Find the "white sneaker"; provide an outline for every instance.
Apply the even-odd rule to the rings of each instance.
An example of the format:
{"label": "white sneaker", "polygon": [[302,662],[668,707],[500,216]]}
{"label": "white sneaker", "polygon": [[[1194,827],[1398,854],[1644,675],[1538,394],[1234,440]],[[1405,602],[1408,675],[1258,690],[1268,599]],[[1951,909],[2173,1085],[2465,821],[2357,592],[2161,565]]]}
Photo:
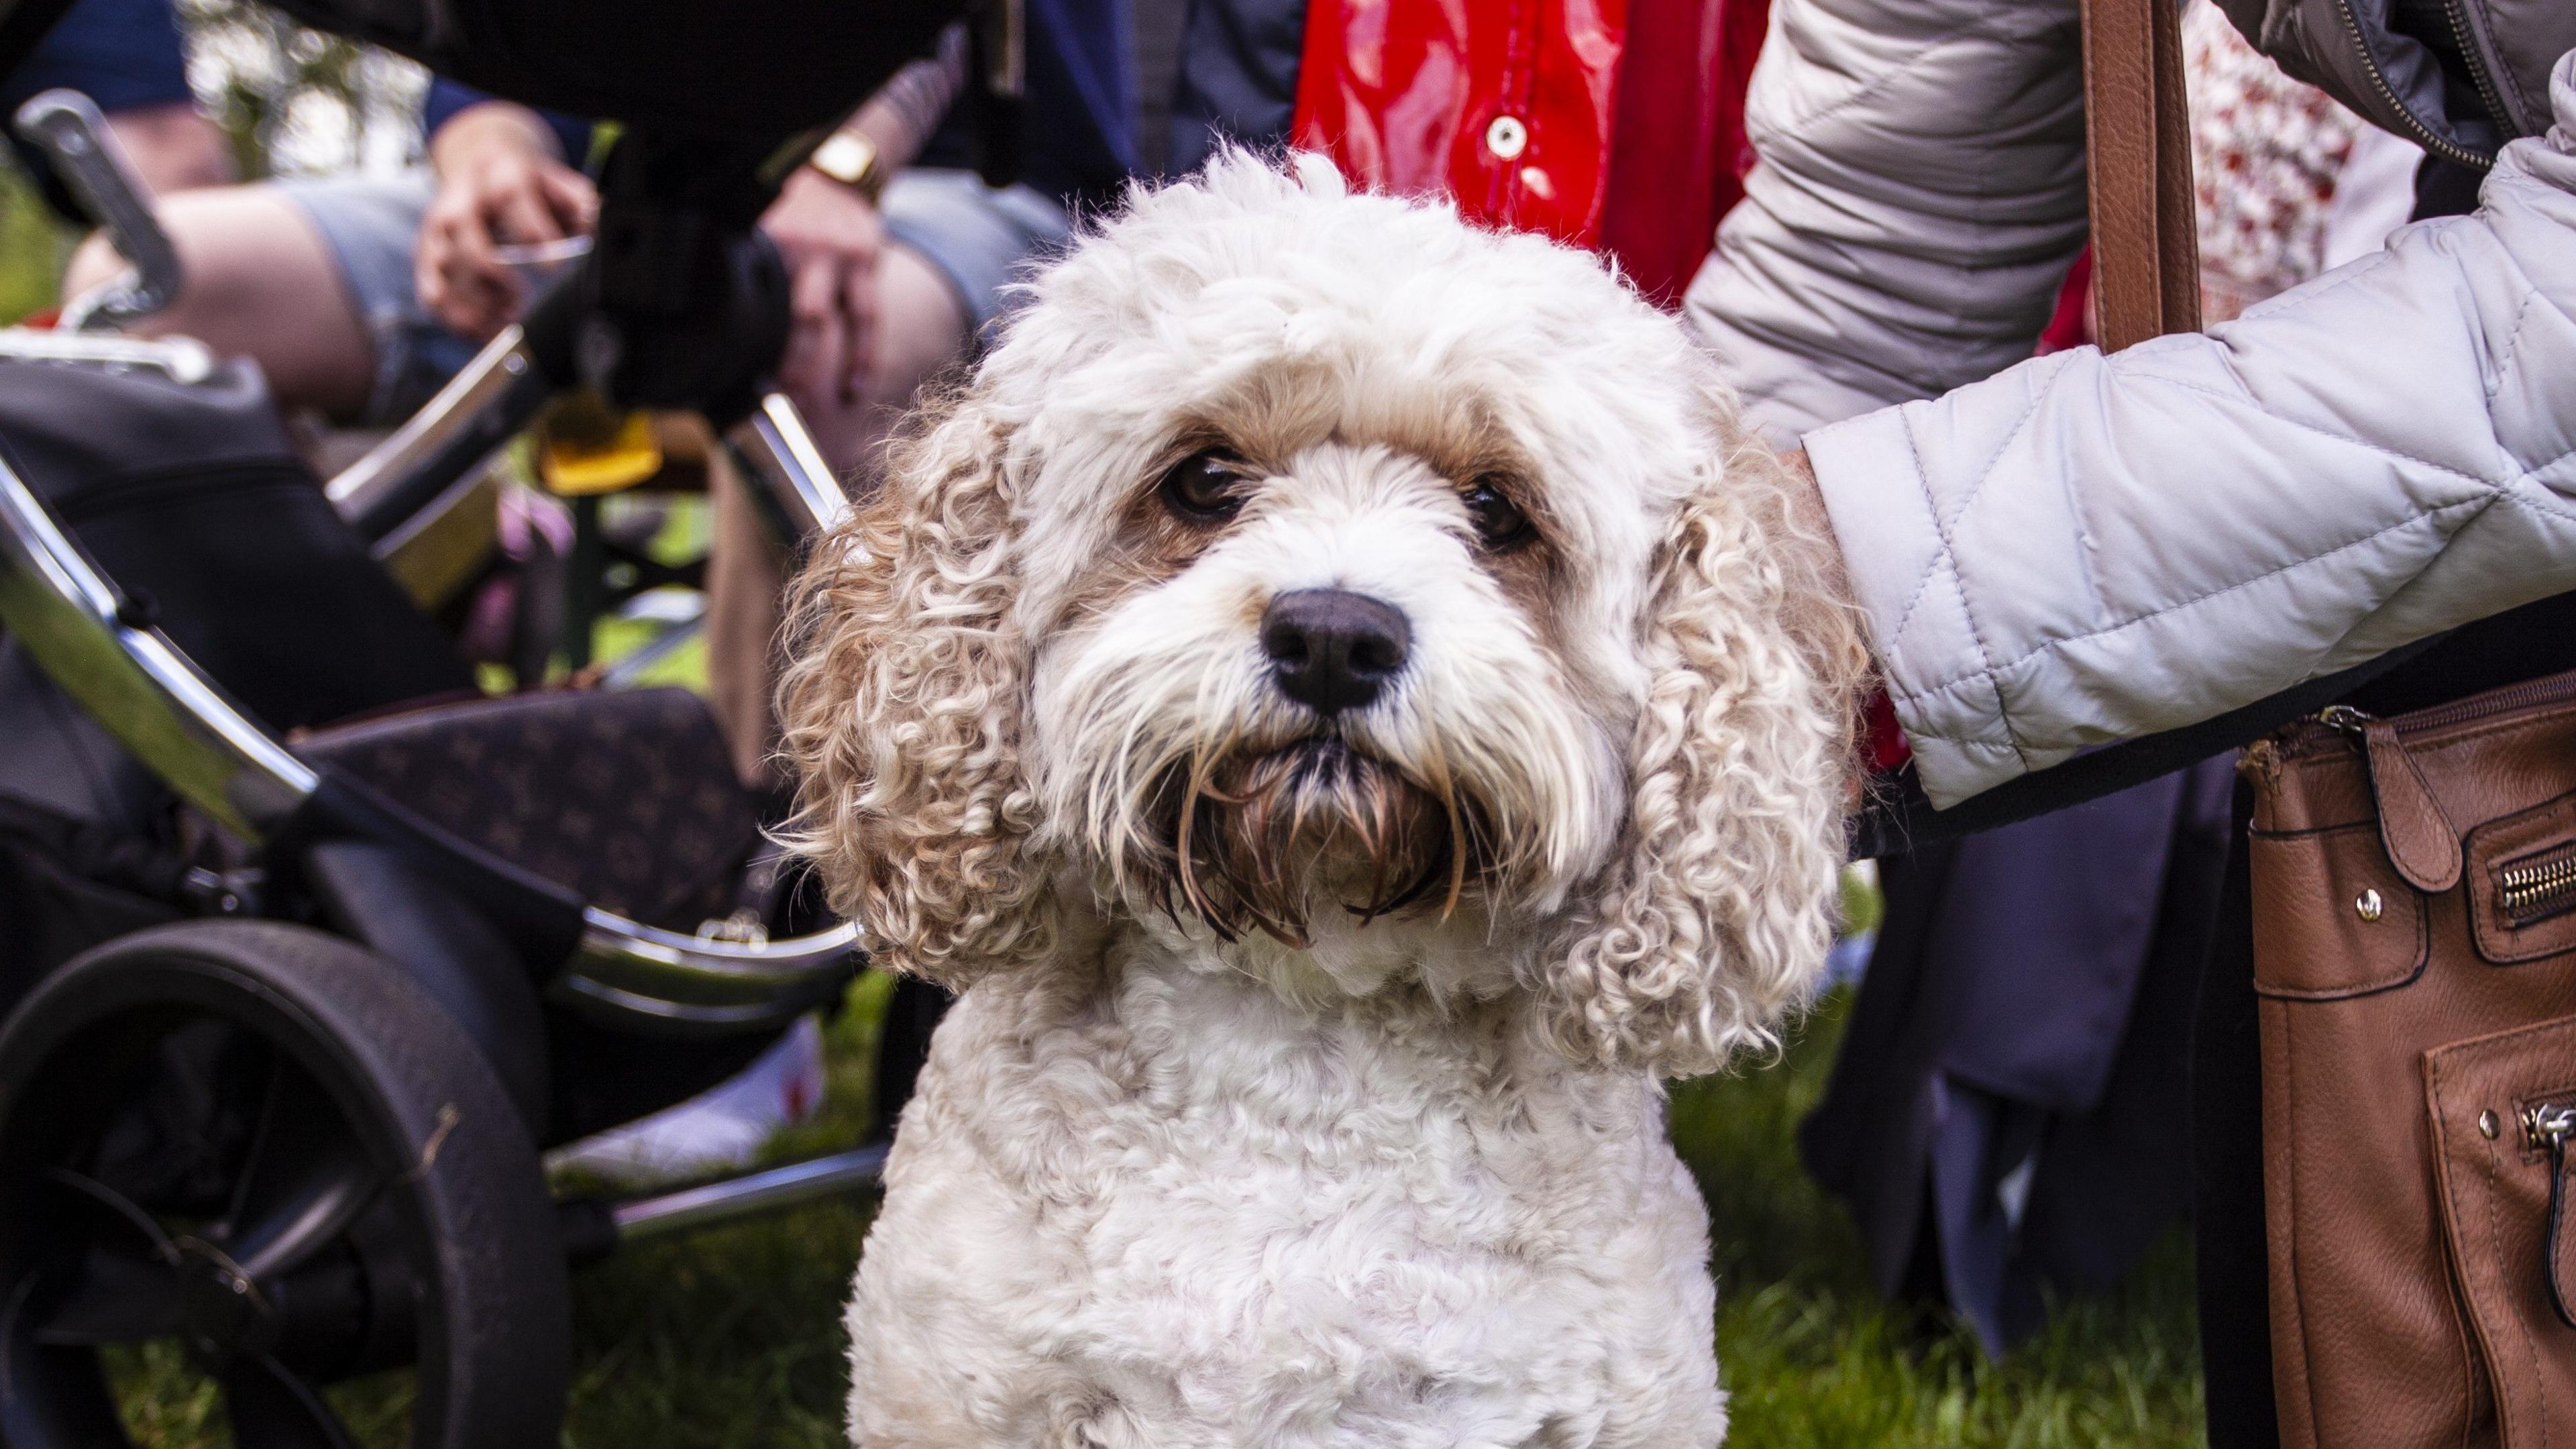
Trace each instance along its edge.
{"label": "white sneaker", "polygon": [[739,1074],[688,1100],[651,1115],[563,1146],[546,1155],[548,1171],[575,1170],[628,1186],[649,1186],[748,1165],[776,1131],[810,1118],[822,1102],[825,1081],[822,1037],[818,1019],[808,1014]]}

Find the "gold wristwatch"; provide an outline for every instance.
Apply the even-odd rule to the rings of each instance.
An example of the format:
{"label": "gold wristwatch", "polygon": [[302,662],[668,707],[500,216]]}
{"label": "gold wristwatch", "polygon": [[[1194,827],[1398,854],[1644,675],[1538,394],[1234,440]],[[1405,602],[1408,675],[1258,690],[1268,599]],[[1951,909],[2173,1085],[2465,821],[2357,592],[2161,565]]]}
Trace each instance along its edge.
{"label": "gold wristwatch", "polygon": [[858,131],[843,129],[832,133],[810,155],[806,164],[819,173],[851,188],[872,203],[876,202],[887,180],[882,154],[874,141]]}

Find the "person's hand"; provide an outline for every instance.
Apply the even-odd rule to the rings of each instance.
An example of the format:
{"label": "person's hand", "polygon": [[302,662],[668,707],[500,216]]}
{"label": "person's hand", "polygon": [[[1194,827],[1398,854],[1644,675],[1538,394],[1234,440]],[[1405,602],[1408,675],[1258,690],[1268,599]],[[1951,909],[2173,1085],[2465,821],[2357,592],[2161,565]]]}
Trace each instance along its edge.
{"label": "person's hand", "polygon": [[[1856,630],[1859,610],[1812,461],[1802,447],[1778,454],[1787,477],[1786,503],[1791,529],[1814,553],[1818,581],[1835,604],[1851,607]],[[1846,788],[1845,813],[1857,814],[1867,805],[1867,788],[1875,772],[1894,772],[1911,751],[1897,724],[1878,664],[1872,659],[1867,678],[1859,683],[1858,754]]]}
{"label": "person's hand", "polygon": [[596,222],[598,199],[593,182],[558,157],[552,133],[534,113],[506,102],[489,102],[464,109],[438,131],[431,148],[439,185],[425,216],[415,256],[416,285],[422,307],[451,331],[485,341],[516,317],[526,301],[524,278],[495,252],[499,246],[550,242],[588,233]]}
{"label": "person's hand", "polygon": [[1798,533],[1822,545],[1817,556],[1823,575],[1822,581],[1837,601],[1850,601],[1853,596],[1829,514],[1810,459],[1802,447],[1778,455],[1790,479],[1787,501],[1791,524]]}
{"label": "person's hand", "polygon": [[790,277],[791,331],[779,368],[780,386],[802,401],[846,407],[858,402],[866,385],[877,317],[877,266],[885,232],[875,207],[850,186],[802,168],[787,183],[762,219],[762,228],[779,251]]}

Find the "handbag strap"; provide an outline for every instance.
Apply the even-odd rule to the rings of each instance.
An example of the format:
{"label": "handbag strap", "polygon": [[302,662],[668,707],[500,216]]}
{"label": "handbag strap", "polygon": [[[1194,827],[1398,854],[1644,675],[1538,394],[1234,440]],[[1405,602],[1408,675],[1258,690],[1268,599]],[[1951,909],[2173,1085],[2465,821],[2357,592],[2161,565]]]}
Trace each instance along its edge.
{"label": "handbag strap", "polygon": [[2115,351],[2156,336],[2199,328],[2199,265],[2178,0],[2081,0],[2087,115],[2088,181],[2100,339],[2104,351]]}

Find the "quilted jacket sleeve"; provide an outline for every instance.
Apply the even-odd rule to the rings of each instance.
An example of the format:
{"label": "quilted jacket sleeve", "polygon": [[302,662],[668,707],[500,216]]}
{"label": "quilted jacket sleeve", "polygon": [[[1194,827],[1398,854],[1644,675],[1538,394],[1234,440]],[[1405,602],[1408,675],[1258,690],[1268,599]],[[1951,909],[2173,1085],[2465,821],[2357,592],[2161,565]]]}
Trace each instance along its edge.
{"label": "quilted jacket sleeve", "polygon": [[1684,302],[1689,321],[1720,356],[1755,425],[1778,442],[1874,408],[1939,394],[2027,358],[2087,231],[2078,0],[1779,0],[1747,101],[1747,135],[1760,161]]}
{"label": "quilted jacket sleeve", "polygon": [[1806,434],[1805,442],[1928,794],[1944,805],[2103,741],[2193,723],[2454,625],[2576,586],[2576,53],[2553,76],[2554,131],[2508,147],[2474,215],[2406,227],[2384,252],[2341,268],[2199,335],[2168,337],[2109,357],[2089,348],[2026,362],[1985,381]]}

